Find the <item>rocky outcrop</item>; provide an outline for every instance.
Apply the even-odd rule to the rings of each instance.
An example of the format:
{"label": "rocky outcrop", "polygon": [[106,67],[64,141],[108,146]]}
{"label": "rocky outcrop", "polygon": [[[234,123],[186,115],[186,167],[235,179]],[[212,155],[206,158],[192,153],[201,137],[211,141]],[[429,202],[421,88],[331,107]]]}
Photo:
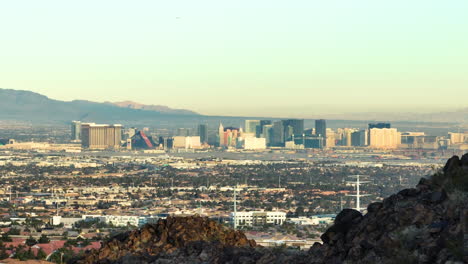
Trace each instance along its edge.
{"label": "rocky outcrop", "polygon": [[[231,230],[207,218],[195,216],[190,217],[168,217],[167,219],[161,220],[156,224],[148,224],[140,229],[118,235],[111,239],[98,251],[94,251],[78,263],[148,263],[153,262],[160,257],[167,256],[173,256],[176,251],[180,254],[190,255],[197,252],[201,260],[217,261],[220,256],[216,253],[230,248],[240,251],[255,247],[256,243],[252,240],[248,240],[242,232]],[[207,248],[212,248],[213,252],[206,251]]]}
{"label": "rocky outcrop", "polygon": [[463,242],[464,233],[463,226],[463,220],[468,209],[468,193],[464,192],[465,186],[450,186],[450,192],[446,190],[446,184],[453,183],[454,179],[468,179],[468,153],[461,158],[455,156],[449,159],[441,173],[435,175],[430,179],[422,179],[415,188],[403,190],[379,202],[370,204],[367,209],[367,214],[363,215],[359,212],[351,209],[345,209],[337,217],[334,224],[322,236],[323,244],[315,244],[309,251],[309,263],[457,263],[468,263],[468,259],[463,251],[467,249]]}
{"label": "rocky outcrop", "polygon": [[468,263],[467,247],[468,240],[468,153],[461,158],[457,157],[451,158],[441,172],[428,179],[423,178],[415,188],[403,190],[379,202],[369,204],[365,216],[356,210],[346,209],[338,214],[333,225],[321,236],[323,244],[315,243],[308,252],[282,250],[257,247],[254,241],[248,240],[242,232],[234,231],[206,218],[198,217],[170,217],[153,225],[147,225],[140,229],[116,236],[109,241],[98,251],[90,252],[80,263],[194,263],[257,263],[261,264],[280,263],[383,263]]}

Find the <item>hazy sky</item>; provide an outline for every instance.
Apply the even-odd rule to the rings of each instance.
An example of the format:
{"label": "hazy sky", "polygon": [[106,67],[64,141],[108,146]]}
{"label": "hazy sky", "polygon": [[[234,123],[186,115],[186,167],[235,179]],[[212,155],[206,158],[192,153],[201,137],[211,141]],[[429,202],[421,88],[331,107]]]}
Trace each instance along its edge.
{"label": "hazy sky", "polygon": [[191,109],[205,114],[283,116],[307,117],[319,114],[361,111],[428,111],[468,107],[468,0],[395,0],[389,1],[367,0],[164,0],[135,0],[25,1],[15,0],[0,2],[0,87],[35,91],[60,100],[84,99],[96,101],[113,101],[130,100],[148,104],[163,104],[171,107]]}

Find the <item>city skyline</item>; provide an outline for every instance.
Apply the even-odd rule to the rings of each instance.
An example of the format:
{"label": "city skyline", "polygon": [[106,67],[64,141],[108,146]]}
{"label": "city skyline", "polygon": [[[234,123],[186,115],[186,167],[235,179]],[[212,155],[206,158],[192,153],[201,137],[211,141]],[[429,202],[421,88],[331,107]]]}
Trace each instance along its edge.
{"label": "city skyline", "polygon": [[60,100],[122,101],[128,99],[145,104],[159,104],[188,109],[207,115],[305,117],[302,113],[335,114],[354,112],[423,112],[452,110],[467,107],[462,97],[467,81],[464,71],[467,59],[467,24],[464,12],[468,3],[454,0],[449,4],[423,1],[380,3],[365,1],[351,3],[298,1],[294,4],[259,1],[253,2],[241,1],[226,3],[212,1],[188,3],[177,1],[166,3],[143,1],[136,5],[113,1],[69,3],[54,0],[44,4],[30,1],[27,5],[11,2],[2,4],[1,24],[6,26],[0,39],[5,47],[0,52],[2,57],[0,87],[29,90],[41,93]]}

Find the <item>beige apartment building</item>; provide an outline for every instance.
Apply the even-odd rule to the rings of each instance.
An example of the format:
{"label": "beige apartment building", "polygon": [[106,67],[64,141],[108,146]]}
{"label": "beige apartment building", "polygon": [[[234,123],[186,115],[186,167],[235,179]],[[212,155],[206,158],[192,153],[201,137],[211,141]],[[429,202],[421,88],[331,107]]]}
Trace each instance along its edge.
{"label": "beige apartment building", "polygon": [[90,149],[120,149],[121,143],[122,125],[118,124],[111,125],[105,124],[83,123],[81,127],[82,147]]}
{"label": "beige apartment building", "polygon": [[374,148],[391,149],[398,148],[398,147],[401,143],[401,133],[396,130],[398,129],[394,128],[371,128],[373,129],[369,129],[369,147]]}

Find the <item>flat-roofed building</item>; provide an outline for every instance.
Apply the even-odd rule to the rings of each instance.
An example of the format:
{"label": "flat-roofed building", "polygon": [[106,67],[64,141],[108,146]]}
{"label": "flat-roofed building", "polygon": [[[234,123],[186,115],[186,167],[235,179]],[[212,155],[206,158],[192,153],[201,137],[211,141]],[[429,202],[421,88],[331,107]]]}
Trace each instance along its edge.
{"label": "flat-roofed building", "polygon": [[77,141],[81,140],[81,122],[79,121],[72,121],[71,126],[71,140],[73,141]]}
{"label": "flat-roofed building", "polygon": [[398,147],[401,143],[401,133],[398,132],[396,128],[371,128],[373,129],[369,129],[369,147],[374,148],[390,149],[394,149]]}
{"label": "flat-roofed building", "polygon": [[253,150],[266,149],[266,139],[264,138],[247,137],[243,139],[244,143],[244,149]]}
{"label": "flat-roofed building", "polygon": [[84,123],[81,126],[82,147],[90,149],[119,149],[121,145],[122,131],[122,125],[118,124],[110,125],[106,124]]}
{"label": "flat-roofed building", "polygon": [[173,137],[173,148],[183,148],[188,149],[201,148],[200,136],[191,136],[187,137],[181,136],[177,136]]}
{"label": "flat-roofed building", "polygon": [[278,225],[282,225],[286,220],[286,212],[260,211],[253,211],[251,212],[241,212],[231,213],[231,221],[236,221],[236,226],[258,226],[268,224]]}

